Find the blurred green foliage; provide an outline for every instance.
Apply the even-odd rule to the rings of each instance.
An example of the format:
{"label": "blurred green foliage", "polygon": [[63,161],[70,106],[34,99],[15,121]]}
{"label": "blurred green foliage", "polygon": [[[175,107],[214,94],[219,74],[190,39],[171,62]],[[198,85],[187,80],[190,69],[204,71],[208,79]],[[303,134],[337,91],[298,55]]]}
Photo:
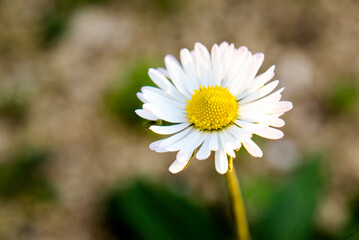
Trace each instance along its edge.
{"label": "blurred green foliage", "polygon": [[125,239],[129,240],[133,239],[152,240],[181,240],[186,239],[190,240],[205,239],[230,239],[231,235],[230,231],[223,226],[229,226],[220,218],[220,222],[201,205],[189,197],[164,187],[152,184],[142,181],[138,181],[124,189],[113,191],[109,196],[106,207],[106,216],[107,224],[118,239]]}
{"label": "blurred green foliage", "polygon": [[26,119],[29,107],[29,102],[25,93],[17,88],[18,87],[7,87],[0,90],[0,118],[5,118],[12,121],[16,123],[19,123]]}
{"label": "blurred green foliage", "polygon": [[330,90],[325,101],[325,107],[328,114],[333,116],[342,115],[346,115],[351,114],[357,109],[359,97],[359,89],[358,80],[356,76],[351,74],[347,74],[338,77],[337,80]]}
{"label": "blurred green foliage", "polygon": [[323,157],[319,154],[313,154],[304,159],[305,164],[302,165],[293,175],[287,184],[283,187],[276,191],[275,195],[269,201],[267,209],[263,214],[262,218],[258,222],[253,233],[256,239],[287,240],[318,239],[320,238],[313,238],[315,233],[314,220],[318,202],[323,186],[323,176],[322,167]]}
{"label": "blurred green foliage", "polygon": [[163,17],[161,16],[167,17],[173,14],[179,9],[184,6],[187,0],[180,0],[182,1],[174,0],[134,0],[130,1],[123,1],[125,2],[129,2],[131,7],[137,8],[138,10],[143,11],[150,11],[148,12],[155,14],[156,16]]}
{"label": "blurred green foliage", "polygon": [[350,214],[349,218],[350,220],[344,228],[339,235],[340,236],[338,239],[352,240],[356,240],[359,239],[359,195],[357,194],[351,201],[349,205],[350,208],[349,213]]}
{"label": "blurred green foliage", "polygon": [[255,224],[256,219],[260,218],[262,213],[268,210],[269,206],[275,195],[278,187],[275,182],[271,179],[263,178],[254,178],[250,179],[246,179],[242,184],[243,195],[245,198],[247,213],[251,215],[247,217],[252,219],[252,223]]}
{"label": "blurred green foliage", "polygon": [[44,175],[43,169],[48,159],[48,152],[43,149],[25,146],[17,148],[15,152],[2,161],[0,165],[0,199],[11,199],[15,197],[28,197],[35,200],[51,200],[54,196],[54,189]]}
{"label": "blurred green foliage", "polygon": [[[95,4],[107,4],[111,2],[116,2],[116,0],[54,0],[52,8],[47,15],[43,18],[42,25],[42,43],[44,47],[50,47],[56,44],[57,42],[64,34],[68,29],[69,20],[73,12],[80,8]],[[154,15],[159,17],[163,16],[168,17],[178,10],[185,2],[185,0],[180,1],[174,0],[137,0],[125,1],[121,1],[121,6],[139,10],[142,14],[145,12],[153,13]]]}
{"label": "blurred green foliage", "polygon": [[57,42],[58,39],[65,33],[68,28],[68,22],[71,15],[74,11],[82,7],[93,4],[100,4],[109,2],[109,0],[54,0],[53,5],[51,10],[44,18],[42,24],[42,33],[43,45],[46,47],[50,47]]}
{"label": "blurred green foliage", "polygon": [[348,237],[344,238],[347,240],[358,240],[359,238],[359,226],[356,226],[356,230],[354,230],[350,233]]}
{"label": "blurred green foliage", "polygon": [[153,82],[152,82],[147,73],[150,67],[156,66],[156,60],[155,63],[148,61],[139,61],[134,64],[127,69],[108,89],[105,93],[104,98],[105,109],[106,109],[108,113],[118,119],[125,120],[129,124],[137,124],[143,122],[141,118],[135,114],[135,110],[142,108],[142,102],[137,98],[136,93],[140,91],[142,86],[154,86]]}
{"label": "blurred green foliage", "polygon": [[68,28],[68,16],[66,15],[59,14],[55,14],[46,17],[43,23],[42,32],[42,43],[45,47],[49,47],[53,45],[65,32]]}
{"label": "blurred green foliage", "polygon": [[[223,208],[221,213],[222,217],[206,210],[195,202],[184,196],[160,186],[141,181],[138,181],[128,187],[111,192],[106,202],[106,223],[114,234],[120,239],[227,239],[233,239],[233,226],[223,218]],[[258,240],[266,239],[277,240],[326,240],[343,239],[336,236],[332,236],[322,233],[315,225],[315,216],[324,186],[325,175],[323,169],[323,157],[320,153],[304,156],[303,163],[287,180],[285,184],[262,178],[258,179],[254,178],[249,181],[245,181],[243,185],[243,193],[249,214],[252,237]],[[352,226],[357,226],[353,220],[350,229],[356,234]]]}

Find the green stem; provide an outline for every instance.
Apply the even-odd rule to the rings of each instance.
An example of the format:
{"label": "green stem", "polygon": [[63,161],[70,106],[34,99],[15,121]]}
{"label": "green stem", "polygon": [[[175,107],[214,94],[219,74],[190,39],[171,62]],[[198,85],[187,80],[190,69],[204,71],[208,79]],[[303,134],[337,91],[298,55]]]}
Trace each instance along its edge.
{"label": "green stem", "polygon": [[249,228],[248,227],[245,210],[243,202],[240,188],[235,170],[233,163],[232,157],[229,157],[229,169],[227,173],[226,174],[227,186],[231,205],[236,228],[236,232],[237,238],[239,240],[250,240]]}

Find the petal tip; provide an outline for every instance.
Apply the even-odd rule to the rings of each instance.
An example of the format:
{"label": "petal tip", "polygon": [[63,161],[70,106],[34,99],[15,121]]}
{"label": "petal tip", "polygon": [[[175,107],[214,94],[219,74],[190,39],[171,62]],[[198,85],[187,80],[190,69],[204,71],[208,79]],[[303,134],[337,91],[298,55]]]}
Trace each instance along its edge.
{"label": "petal tip", "polygon": [[183,170],[188,164],[189,163],[186,163],[178,162],[176,159],[171,165],[168,170],[173,174],[176,174]]}
{"label": "petal tip", "polygon": [[217,172],[222,175],[226,174],[228,172],[228,168],[226,169],[222,168],[224,169],[216,169]]}

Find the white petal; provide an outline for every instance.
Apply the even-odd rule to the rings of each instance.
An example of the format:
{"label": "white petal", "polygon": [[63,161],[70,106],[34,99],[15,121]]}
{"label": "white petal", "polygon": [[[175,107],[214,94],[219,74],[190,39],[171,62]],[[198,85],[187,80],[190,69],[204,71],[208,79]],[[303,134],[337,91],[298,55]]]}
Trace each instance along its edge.
{"label": "white petal", "polygon": [[237,99],[241,99],[252,93],[256,91],[263,86],[274,77],[274,72],[275,66],[273,65],[265,72],[259,75],[253,80],[251,85],[247,91],[243,92],[239,95],[238,94]]}
{"label": "white petal", "polygon": [[285,125],[285,123],[282,119],[278,118],[281,114],[275,114],[271,115],[257,115],[242,117],[239,119],[246,122],[259,123],[265,125],[269,125],[275,127],[281,127]]}
{"label": "white petal", "polygon": [[141,92],[137,92],[136,95],[143,103],[147,103],[148,101],[144,98],[142,93]]}
{"label": "white petal", "polygon": [[174,87],[166,77],[159,72],[159,71],[152,68],[151,67],[148,71],[148,74],[149,76],[156,85],[160,88],[166,91]]}
{"label": "white petal", "polygon": [[209,63],[210,59],[210,54],[208,50],[202,43],[198,42],[196,42],[194,47],[196,54],[201,56],[202,57],[204,58],[202,59]]}
{"label": "white petal", "polygon": [[183,137],[189,133],[189,132],[193,130],[193,128],[192,127],[188,127],[182,131],[171,136],[165,139],[161,142],[159,146],[164,148],[172,144],[173,144],[178,141]]}
{"label": "white petal", "polygon": [[170,77],[170,78],[180,93],[182,93],[187,99],[190,98],[190,94],[187,90],[185,85],[182,79],[181,78],[181,74],[178,69],[178,65],[175,59],[172,55],[167,55],[165,58],[165,62],[166,68]]}
{"label": "white petal", "polygon": [[188,100],[191,94],[193,94],[193,90],[197,88],[197,84],[190,79],[189,79],[187,75],[184,71],[178,60],[171,55],[167,55],[166,57],[171,59],[170,63],[170,67],[172,67],[173,68],[174,76],[182,83],[184,87],[186,92],[190,94],[185,96],[187,96],[187,98]]}
{"label": "white petal", "polygon": [[243,130],[243,129],[235,125],[233,125],[226,129],[228,133],[229,133],[235,138],[235,142],[233,144],[233,149],[238,150],[241,148],[241,142],[247,139],[252,137],[252,134]]}
{"label": "white petal", "polygon": [[167,151],[166,149],[159,146],[160,144],[163,140],[159,140],[157,141],[156,141],[150,144],[149,147],[152,150],[160,153],[164,152],[168,152]]}
{"label": "white petal", "polygon": [[239,120],[236,120],[235,123],[242,128],[247,131],[265,138],[274,139],[279,139],[283,137],[283,132],[277,129],[272,128],[262,123],[257,123],[247,122]]}
{"label": "white petal", "polygon": [[188,152],[181,150],[177,153],[176,157],[176,161],[183,162],[188,162],[191,157],[193,153],[193,149],[192,151],[186,151]]}
{"label": "white petal", "polygon": [[238,133],[236,130],[242,131],[238,126],[234,125],[231,126],[223,130],[223,133],[226,139],[229,139],[231,143],[231,148],[234,150],[236,150],[240,148],[241,146],[241,142],[244,138],[245,139],[243,135]]}
{"label": "white petal", "polygon": [[179,150],[186,151],[192,151],[196,148],[203,142],[207,135],[206,133],[202,132],[197,129],[193,129],[190,133],[186,135],[182,138],[176,142],[170,145],[166,146],[166,149],[169,151],[175,151]]}
{"label": "white petal", "polygon": [[176,109],[175,110],[167,107],[154,104],[150,103],[147,103],[143,105],[143,109],[151,112],[159,118],[169,122],[176,123],[188,122],[188,118],[184,110]]}
{"label": "white petal", "polygon": [[163,140],[157,140],[159,141],[152,142],[149,146],[150,149],[152,150],[156,150],[157,146],[158,148],[160,144]]}
{"label": "white petal", "polygon": [[254,89],[259,88],[264,85],[273,78],[274,75],[275,65],[272,65],[267,71],[259,75],[255,78],[255,82],[253,86]]}
{"label": "white petal", "polygon": [[178,132],[184,129],[190,125],[190,123],[181,123],[179,124],[167,126],[156,126],[154,125],[150,127],[150,131],[151,130],[156,133],[166,135],[173,134]]}
{"label": "white petal", "polygon": [[265,57],[263,53],[257,53],[253,55],[254,61],[252,64],[251,71],[250,69],[249,79],[252,81],[256,75],[264,60],[264,56]]}
{"label": "white petal", "polygon": [[148,102],[146,103],[154,103],[154,104],[166,106],[171,108],[173,107],[181,109],[185,109],[185,105],[187,105],[188,104],[184,101],[179,101],[173,98],[168,94],[162,90],[152,87],[142,87],[141,90],[143,94],[143,98]]}
{"label": "white petal", "polygon": [[167,78],[169,78],[169,75],[166,69],[161,67],[160,67],[158,68],[157,69],[158,73],[159,72]]}
{"label": "white petal", "polygon": [[265,108],[263,109],[268,108],[269,105],[274,104],[280,100],[281,96],[281,94],[280,94],[284,89],[283,87],[275,92],[261,99],[257,100],[253,102],[248,103],[240,104],[238,111],[238,115],[240,116],[244,115],[248,112],[253,111],[258,112],[258,109]]}
{"label": "white petal", "polygon": [[242,120],[237,119],[235,122],[235,124],[242,128],[245,131],[253,133],[254,132],[258,130],[258,129],[262,129],[267,126],[265,125],[251,122],[247,122]]}
{"label": "white petal", "polygon": [[218,151],[215,152],[215,167],[218,173],[223,174],[225,174],[228,170],[228,161],[227,156],[223,148],[220,146]]}
{"label": "white petal", "polygon": [[135,113],[142,118],[153,121],[155,121],[159,119],[160,118],[151,113],[142,109],[138,109],[134,111],[136,112]]}
{"label": "white petal", "polygon": [[242,88],[242,85],[245,85],[247,81],[247,77],[249,74],[250,67],[252,63],[253,60],[252,55],[250,51],[246,51],[243,53],[243,57],[240,58],[238,57],[234,64],[238,65],[240,61],[241,65],[236,68],[233,68],[229,70],[229,75],[230,79],[225,81],[226,86],[228,86],[228,88],[233,95],[236,96],[238,95],[238,89]]}
{"label": "white petal", "polygon": [[243,46],[238,49],[239,50],[234,50],[234,55],[232,59],[231,66],[227,73],[225,77],[227,79],[225,84],[229,86],[233,86],[233,84],[237,84],[235,82],[238,78],[244,69],[246,69],[246,63],[251,59],[251,55],[247,48]]}
{"label": "white petal", "polygon": [[164,148],[163,148],[160,147],[156,148],[155,152],[160,153],[169,152]]}
{"label": "white petal", "polygon": [[237,157],[236,156],[234,151],[233,151],[235,148],[235,139],[232,135],[227,132],[223,131],[221,131],[220,134],[221,145],[226,153],[227,154],[233,158]]}
{"label": "white petal", "polygon": [[194,50],[194,56],[196,60],[196,64],[197,75],[199,82],[200,86],[205,86],[212,85],[211,82],[212,73],[211,72],[211,66],[210,55],[207,48],[202,44],[197,42],[195,45]]}
{"label": "white petal", "polygon": [[183,95],[181,95],[172,83],[163,75],[158,71],[152,68],[150,70],[149,68],[148,74],[149,76],[152,80],[158,87],[162,89],[169,94],[180,101],[181,101],[185,100]]}
{"label": "white petal", "polygon": [[269,110],[267,114],[271,114],[282,113],[286,112],[292,109],[293,107],[293,106],[292,102],[286,101],[281,101],[277,103],[276,106]]}
{"label": "white petal", "polygon": [[219,47],[221,51],[226,51],[224,50],[228,49],[229,44],[227,44],[229,43],[225,41],[223,42],[219,45]]}
{"label": "white petal", "polygon": [[262,150],[258,147],[259,146],[250,139],[248,139],[242,142],[244,147],[245,147],[250,154],[255,157],[262,157],[263,155],[263,154]]}
{"label": "white petal", "polygon": [[222,78],[222,72],[220,60],[220,52],[219,48],[217,44],[216,44],[212,46],[211,55],[212,68],[213,76],[213,85],[215,85],[220,86]]}
{"label": "white petal", "polygon": [[256,132],[253,132],[259,136],[270,139],[279,139],[283,137],[284,136],[283,132],[277,129],[269,127],[264,128]]}
{"label": "white petal", "polygon": [[189,79],[195,87],[194,89],[199,89],[199,84],[198,82],[194,64],[191,54],[188,49],[182,49],[180,53],[181,61],[183,68]]}
{"label": "white petal", "polygon": [[254,54],[246,72],[242,76],[241,80],[242,84],[236,86],[236,88],[231,90],[234,96],[238,96],[238,95],[249,87],[254,78],[260,67],[263,62],[264,58],[264,54],[260,53],[256,53],[258,54]]}
{"label": "white petal", "polygon": [[222,75],[222,78],[225,79],[232,63],[234,51],[234,44],[230,44],[230,45],[224,48],[221,48],[222,44],[220,45],[221,55]]}
{"label": "white petal", "polygon": [[181,162],[176,160],[176,161],[173,162],[169,168],[169,171],[174,174],[175,174],[181,171],[188,165],[188,161],[186,162]]}
{"label": "white petal", "polygon": [[263,97],[270,93],[271,92],[275,89],[279,82],[280,81],[276,80],[268,84],[257,91],[253,93],[239,101],[240,104],[248,103]]}
{"label": "white petal", "polygon": [[210,138],[209,140],[209,144],[208,148],[211,150],[216,151],[219,149],[218,142],[218,133],[214,131],[213,133],[212,131],[209,137]]}
{"label": "white petal", "polygon": [[269,119],[267,120],[267,124],[274,127],[283,127],[285,124],[284,120],[283,120],[279,118],[272,118],[274,119]]}
{"label": "white petal", "polygon": [[199,150],[196,155],[196,158],[199,160],[203,160],[207,159],[210,155],[211,154],[211,150],[209,148],[209,138],[205,140]]}

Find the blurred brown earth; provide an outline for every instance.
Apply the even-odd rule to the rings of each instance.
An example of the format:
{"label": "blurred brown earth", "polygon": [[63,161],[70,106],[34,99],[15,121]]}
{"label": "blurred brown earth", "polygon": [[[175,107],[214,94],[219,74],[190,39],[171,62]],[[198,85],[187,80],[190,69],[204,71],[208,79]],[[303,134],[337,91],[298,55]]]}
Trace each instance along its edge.
{"label": "blurred brown earth", "polygon": [[[222,178],[215,172],[213,159],[199,162],[194,159],[189,168],[174,177],[167,169],[176,155],[154,153],[147,148],[151,141],[159,139],[140,126],[114,120],[103,109],[103,97],[109,86],[135,62],[144,59],[161,59],[168,53],[178,56],[179,50],[184,47],[191,49],[198,40],[207,46],[224,41],[233,42],[236,46],[245,45],[253,52],[262,52],[267,55],[260,73],[272,65],[276,64],[276,78],[280,80],[280,85],[286,87],[283,99],[293,101],[294,108],[283,117],[286,122],[284,139],[278,141],[262,140],[259,144],[264,150],[264,159],[255,159],[246,154],[236,162],[239,176],[244,179],[250,176],[287,176],[297,164],[300,153],[322,150],[329,156],[326,162],[330,175],[317,218],[318,225],[329,232],[341,227],[346,221],[348,200],[359,191],[359,110],[357,106],[350,114],[327,113],[326,98],[345,75],[353,75],[358,85],[359,73],[359,2],[354,0],[337,1],[331,0],[216,1],[194,0],[174,1],[164,6],[154,6],[162,1],[93,1],[62,13],[58,1],[44,0],[0,0],[0,89],[17,89],[29,99],[29,108],[25,119],[21,123],[0,117],[0,155],[5,156],[17,146],[23,143],[48,147],[52,156],[46,167],[46,175],[54,185],[59,198],[54,202],[39,204],[17,199],[1,203],[0,214],[0,239],[72,239],[76,240],[111,239],[98,227],[97,206],[101,200],[99,196],[115,184],[121,184],[136,176],[144,176],[161,181],[172,179],[184,182],[188,188],[210,202],[222,202]],[[44,26],[50,17],[58,13],[67,16],[66,30],[54,40],[44,40]]]}

